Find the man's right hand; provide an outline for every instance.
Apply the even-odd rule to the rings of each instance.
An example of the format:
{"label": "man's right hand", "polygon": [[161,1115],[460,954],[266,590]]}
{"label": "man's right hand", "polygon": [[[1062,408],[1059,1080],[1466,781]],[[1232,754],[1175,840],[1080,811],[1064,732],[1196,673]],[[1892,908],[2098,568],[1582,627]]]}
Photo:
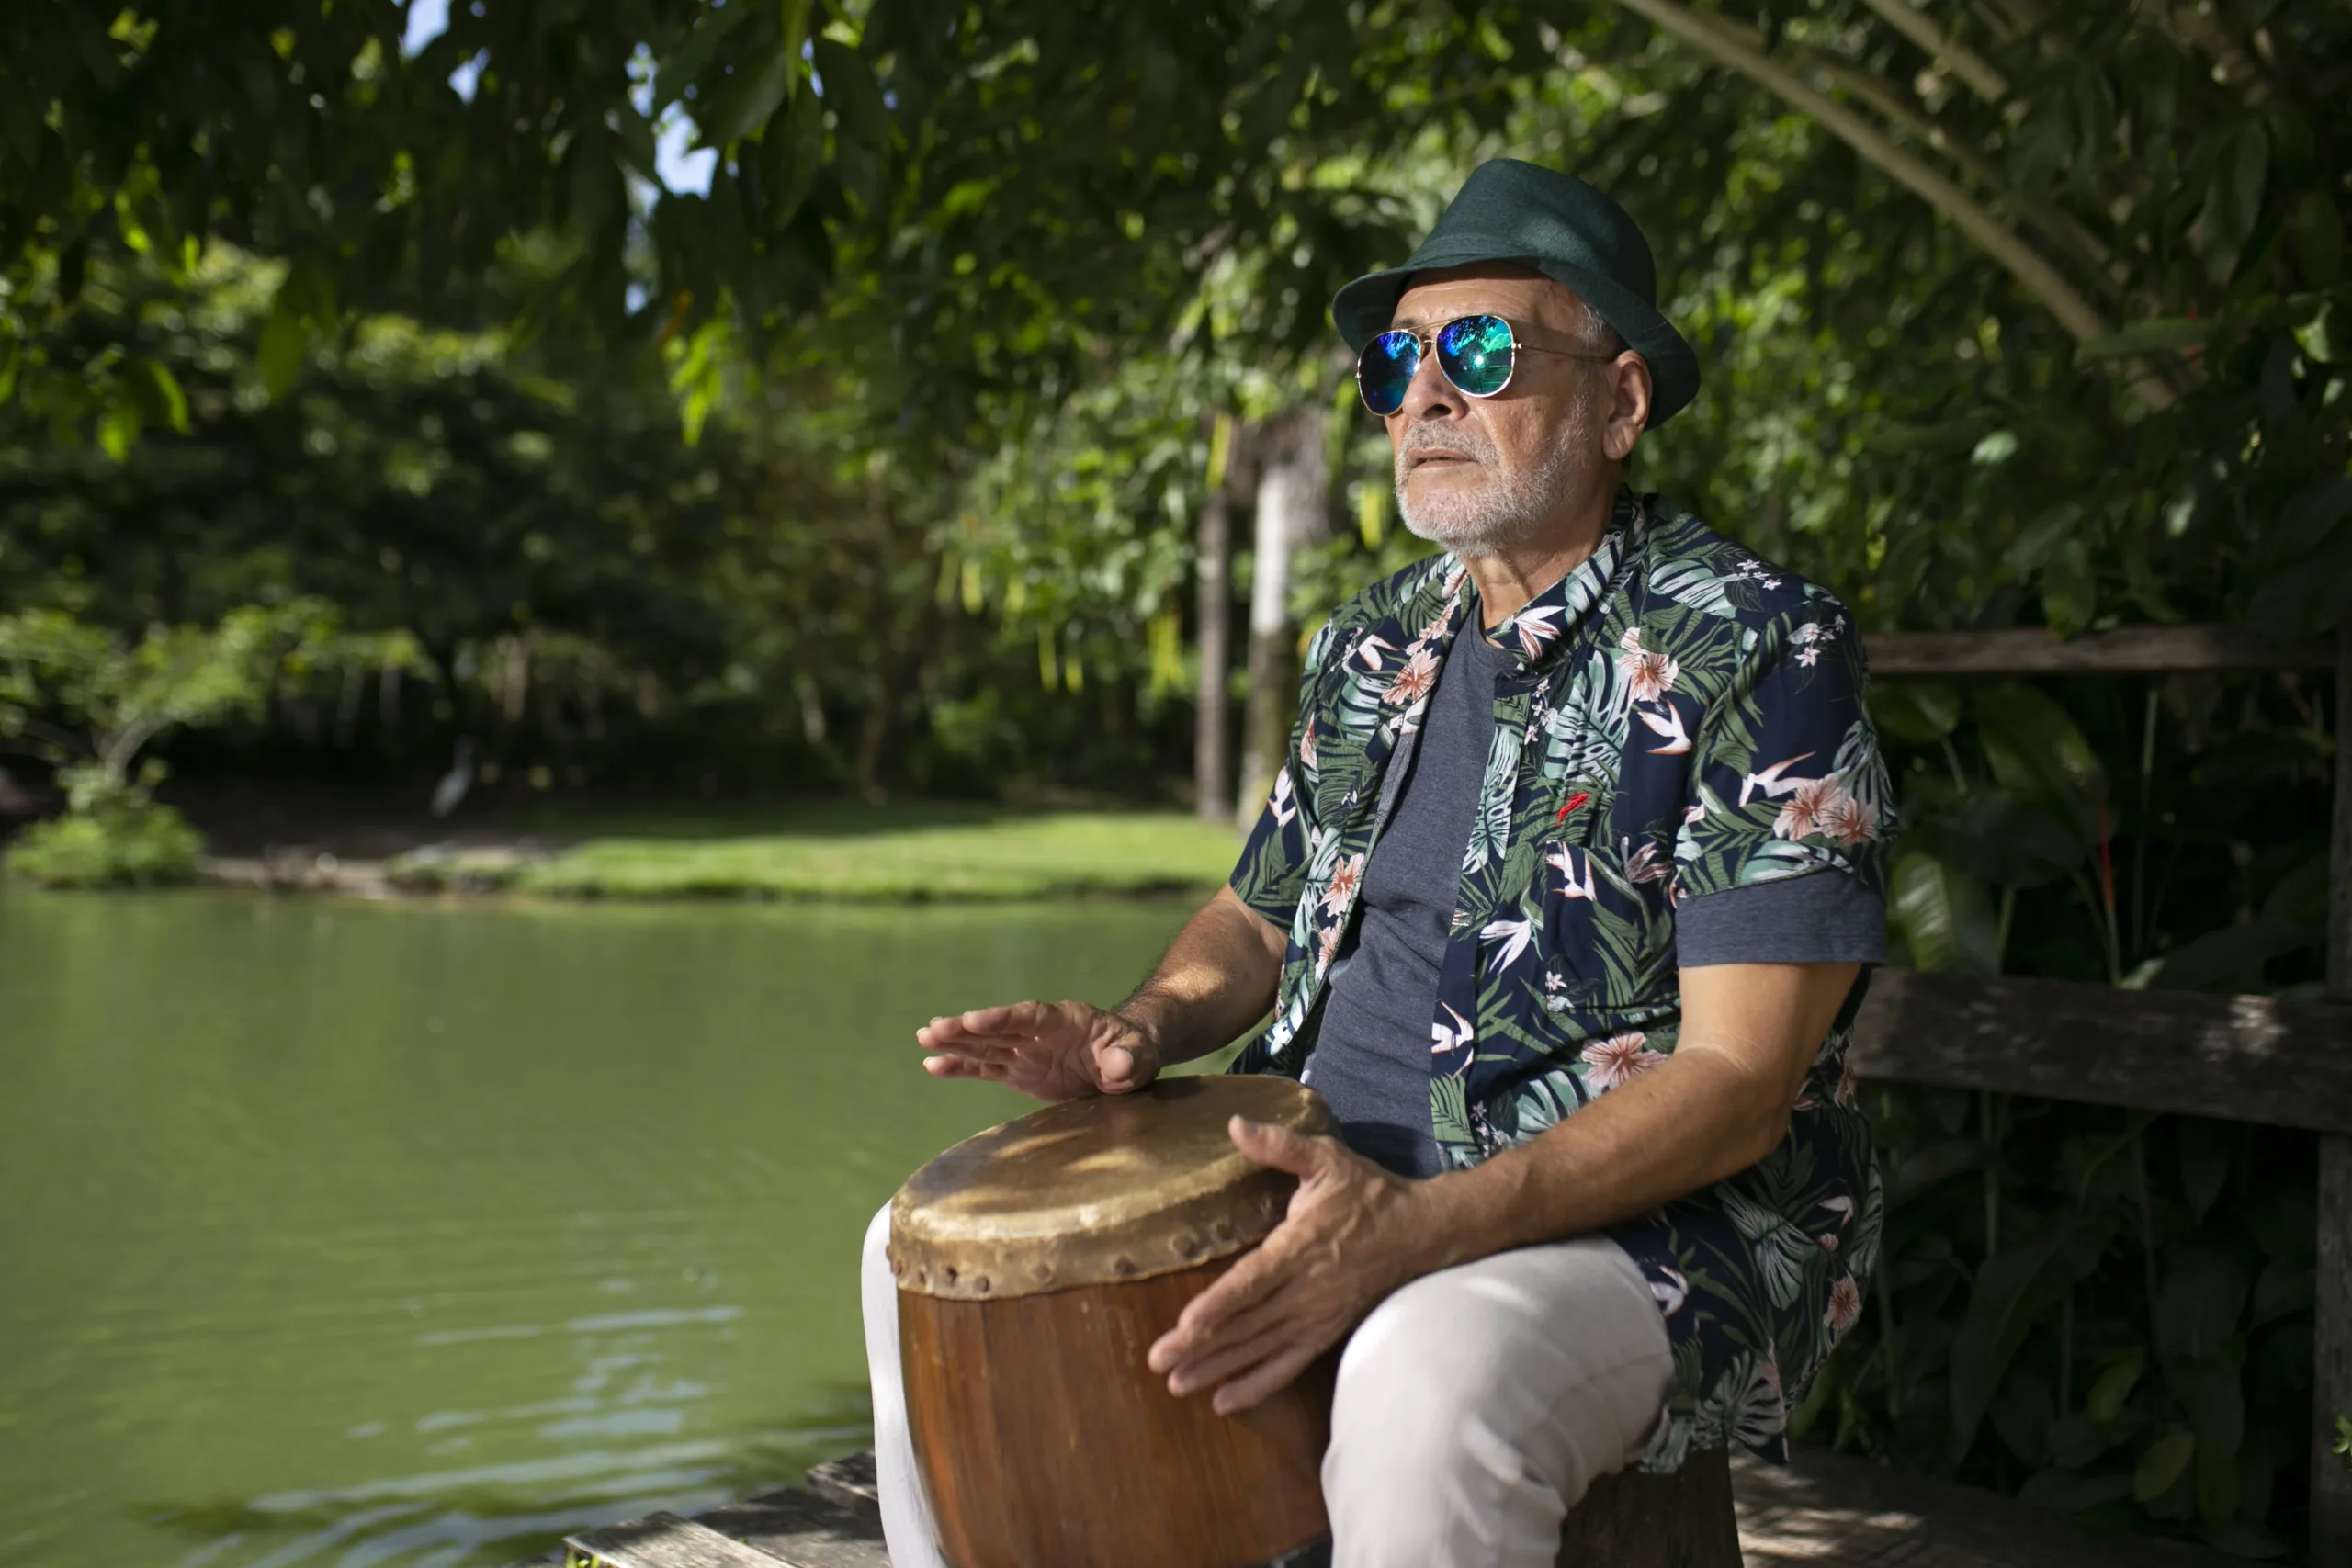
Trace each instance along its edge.
{"label": "man's right hand", "polygon": [[933,1077],[979,1078],[999,1082],[1045,1101],[1061,1101],[1097,1093],[1127,1093],[1145,1088],[1157,1077],[1161,1065],[1159,1047],[1147,1032],[1123,1015],[1075,1000],[1056,1003],[1019,1002],[935,1019],[916,1032],[918,1041],[930,1054],[923,1066]]}

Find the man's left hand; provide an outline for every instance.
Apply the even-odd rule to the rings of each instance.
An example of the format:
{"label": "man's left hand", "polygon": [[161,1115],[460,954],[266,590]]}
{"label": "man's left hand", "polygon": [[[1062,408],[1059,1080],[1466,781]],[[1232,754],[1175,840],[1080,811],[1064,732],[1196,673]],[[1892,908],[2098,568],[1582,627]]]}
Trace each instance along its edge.
{"label": "man's left hand", "polygon": [[1308,1135],[1235,1116],[1228,1133],[1238,1150],[1261,1165],[1292,1173],[1301,1179],[1283,1220],[1256,1248],[1187,1304],[1175,1326],[1151,1346],[1147,1362],[1180,1398],[1213,1386],[1215,1411],[1227,1415],[1250,1408],[1279,1391],[1346,1335],[1390,1292],[1430,1269],[1431,1183],[1403,1179],[1353,1153],[1333,1137]]}

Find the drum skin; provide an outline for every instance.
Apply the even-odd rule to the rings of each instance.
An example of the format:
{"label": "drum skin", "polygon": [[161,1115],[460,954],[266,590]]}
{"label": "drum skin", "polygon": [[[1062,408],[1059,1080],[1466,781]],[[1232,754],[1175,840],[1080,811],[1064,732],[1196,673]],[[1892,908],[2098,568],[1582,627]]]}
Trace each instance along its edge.
{"label": "drum skin", "polygon": [[[1138,1095],[1048,1108],[960,1145],[911,1179],[894,1205],[892,1262],[899,1279],[900,1345],[911,1433],[945,1558],[956,1568],[1232,1568],[1265,1562],[1328,1533],[1318,1474],[1328,1438],[1336,1352],[1248,1413],[1217,1416],[1206,1391],[1178,1400],[1145,1362],[1148,1350],[1193,1297],[1241,1258],[1279,1217],[1283,1198],[1258,1168],[1226,1159],[1204,1134],[1234,1111],[1311,1131],[1329,1124],[1320,1099],[1285,1079],[1182,1079]],[[1168,1265],[1206,1249],[1222,1254],[1182,1268]]]}

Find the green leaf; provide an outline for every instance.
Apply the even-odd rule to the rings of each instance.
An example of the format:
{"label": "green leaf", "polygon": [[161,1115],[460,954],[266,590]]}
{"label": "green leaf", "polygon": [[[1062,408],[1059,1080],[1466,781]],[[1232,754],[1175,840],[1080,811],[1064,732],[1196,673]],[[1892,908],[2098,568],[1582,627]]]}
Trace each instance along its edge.
{"label": "green leaf", "polygon": [[813,45],[813,62],[823,84],[823,97],[838,115],[842,128],[870,149],[878,152],[891,144],[893,128],[890,115],[866,61],[854,50],[831,38],[819,37]]}
{"label": "green leaf", "polygon": [[[1914,744],[1931,744],[1951,734],[1958,726],[1962,712],[1958,694],[1949,685],[1933,682],[1900,680],[1876,684],[1870,692],[1869,705],[1872,720],[1883,732]],[[1381,493],[1368,488],[1366,494]]]}
{"label": "green leaf", "polygon": [[108,457],[119,464],[125,461],[141,428],[141,420],[137,407],[127,400],[109,406],[100,419],[97,429],[98,445]]}
{"label": "green leaf", "polygon": [[2085,1412],[2096,1425],[2110,1425],[2119,1418],[2131,1393],[2144,1371],[2146,1359],[2144,1349],[2135,1348],[2104,1370],[2095,1381],[2086,1397]]}
{"label": "green leaf", "polygon": [[2226,982],[2233,989],[2259,987],[2261,964],[2319,944],[2324,938],[2325,926],[2258,919],[2242,924],[2227,926],[2195,938],[2165,956],[2150,984],[2163,988],[2191,989]]}
{"label": "green leaf", "polygon": [[696,83],[729,31],[756,7],[746,0],[717,7],[702,7],[691,32],[677,52],[661,63],[656,75],[650,118],[659,118],[662,111],[682,97],[687,85]]}
{"label": "green leaf", "polygon": [[2251,597],[2244,618],[2278,638],[2290,638],[2327,630],[2341,623],[2345,614],[2345,598],[2340,585],[2352,577],[2352,531],[2339,532],[2312,558],[2272,575],[2263,581]]}
{"label": "green leaf", "polygon": [[2028,1464],[2041,1464],[2048,1452],[2051,1432],[2058,1416],[2053,1396],[2046,1381],[2038,1374],[2019,1372],[2009,1377],[1987,1412],[1996,1434],[2016,1458]]}
{"label": "green leaf", "polygon": [[2011,683],[1977,694],[1973,703],[1988,762],[2004,788],[2022,801],[2042,808],[2068,827],[2079,845],[2096,846],[2099,836],[2098,810],[2107,795],[2107,781],[2099,759],[2073,720],[2055,701],[2037,688]]}
{"label": "green leaf", "polygon": [[2330,895],[2327,856],[2324,848],[2316,848],[2300,864],[2281,877],[2265,897],[2259,914],[2266,920],[2324,926],[2328,918]]}
{"label": "green leaf", "polygon": [[2157,1499],[2171,1488],[2187,1469],[2195,1453],[2195,1438],[2187,1429],[2176,1427],[2158,1438],[2142,1456],[2134,1472],[2132,1494],[2134,1500],[2144,1504]]}
{"label": "green leaf", "polygon": [[2085,849],[2075,840],[2069,827],[2049,812],[2018,800],[2001,789],[1976,789],[1935,811],[1923,813],[1905,839],[1909,845],[1965,874],[1997,886],[2032,888],[2057,881],[2084,858]]}
{"label": "green leaf", "polygon": [[2316,1270],[2307,1266],[2299,1266],[2282,1258],[2274,1258],[2266,1264],[2256,1280],[2252,1297],[2249,1326],[2256,1327],[2290,1316],[2311,1312],[2315,1299]]}
{"label": "green leaf", "polygon": [[2333,288],[2342,276],[2345,238],[2341,218],[2330,195],[2324,189],[2314,188],[2304,193],[2296,206],[2294,220],[2296,250],[2305,282],[2314,289]]}
{"label": "green leaf", "polygon": [[2259,216],[2268,171],[2269,143],[2262,122],[2249,119],[2222,135],[2209,163],[2205,200],[2197,220],[2208,276],[2217,284],[2227,282],[2235,271],[2240,256]]}
{"label": "green leaf", "polygon": [[299,377],[309,353],[310,331],[308,323],[281,301],[280,308],[274,310],[263,327],[255,355],[255,365],[271,401],[281,400]]}
{"label": "green leaf", "polygon": [[156,413],[175,434],[186,434],[189,432],[188,401],[173,371],[161,360],[144,356],[130,361],[129,368],[143,394],[142,400],[152,402],[153,408],[141,412]]}
{"label": "green leaf", "polygon": [[2067,540],[2063,547],[2042,567],[2035,584],[2041,594],[2045,617],[2051,628],[2062,636],[2071,636],[2087,627],[2098,611],[2097,579],[2086,541],[2078,536]]}
{"label": "green leaf", "polygon": [[1988,1259],[1977,1272],[1965,1317],[1952,1345],[1950,1381],[1953,1418],[1949,1460],[1956,1465],[1965,1455],[2013,1358],[2040,1316],[2056,1305],[2066,1291],[2095,1270],[2115,1226],[2112,1215],[2103,1213],[2093,1215],[2070,1214],[2051,1224],[2034,1239]]}
{"label": "green leaf", "polygon": [[2200,1516],[2210,1522],[2221,1522],[2237,1514],[2240,1497],[2239,1450],[2245,1438],[2245,1403],[2238,1374],[2225,1360],[2216,1355],[2167,1369],[2166,1381],[2186,1413],[2196,1442],[2197,1499]]}
{"label": "green leaf", "polygon": [[742,75],[723,96],[715,96],[707,107],[707,118],[698,118],[701,145],[721,148],[766,125],[800,77],[803,65],[796,50],[780,46],[771,51],[753,71]]}
{"label": "green leaf", "polygon": [[1914,964],[1922,969],[1991,974],[1997,968],[1996,929],[1991,907],[1982,884],[1928,854],[1914,851],[1898,856],[1891,882],[1890,919],[1908,945]]}
{"label": "green leaf", "polygon": [[771,227],[781,229],[803,205],[823,164],[823,104],[812,91],[795,94],[781,117],[769,120],[762,133],[759,155],[763,187],[766,192]]}
{"label": "green leaf", "polygon": [[2159,1284],[2154,1316],[2157,1353],[2167,1364],[2215,1355],[2236,1328],[2251,1285],[2250,1271],[2239,1255],[2210,1241],[2192,1239],[2179,1245]]}
{"label": "green leaf", "polygon": [[2300,563],[2324,547],[2341,521],[2352,512],[2352,477],[2338,473],[2322,476],[2294,496],[2279,513],[2275,525],[2265,530],[2260,555],[2265,563],[2278,568]]}

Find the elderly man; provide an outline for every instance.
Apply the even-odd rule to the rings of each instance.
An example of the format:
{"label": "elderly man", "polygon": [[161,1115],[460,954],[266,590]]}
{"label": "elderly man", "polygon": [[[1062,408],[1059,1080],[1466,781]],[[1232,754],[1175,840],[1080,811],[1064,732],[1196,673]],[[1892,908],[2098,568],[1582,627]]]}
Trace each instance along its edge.
{"label": "elderly man", "polygon": [[[1859,635],[1837,600],[1619,479],[1642,434],[1690,402],[1699,378],[1690,349],[1657,310],[1653,255],[1631,218],[1589,185],[1521,162],[1481,165],[1406,266],[1351,283],[1333,303],[1367,407],[1386,423],[1406,525],[1443,550],[1351,600],[1313,639],[1290,756],[1228,886],[1191,919],[1154,975],[1119,1009],[1030,1001],[934,1020],[918,1033],[934,1076],[989,1077],[1047,1100],[1139,1089],[1166,1066],[1217,1050],[1272,1010],[1238,1068],[1301,1077],[1329,1098],[1339,1136],[1315,1139],[1236,1120],[1232,1138],[1250,1157],[1301,1179],[1285,1219],[1261,1247],[1193,1300],[1148,1355],[1172,1393],[1244,1410],[1344,1341],[1323,1483],[1339,1566],[1552,1563],[1563,1517],[1596,1476],[1736,1440],[1776,1456],[1789,1408],[1858,1313],[1878,1240],[1880,1193],[1847,1065],[1847,1028],[1882,948],[1889,787],[1864,705]],[[900,1568],[937,1562],[898,1393],[895,1307],[877,1222],[865,1273],[887,1532]]]}

